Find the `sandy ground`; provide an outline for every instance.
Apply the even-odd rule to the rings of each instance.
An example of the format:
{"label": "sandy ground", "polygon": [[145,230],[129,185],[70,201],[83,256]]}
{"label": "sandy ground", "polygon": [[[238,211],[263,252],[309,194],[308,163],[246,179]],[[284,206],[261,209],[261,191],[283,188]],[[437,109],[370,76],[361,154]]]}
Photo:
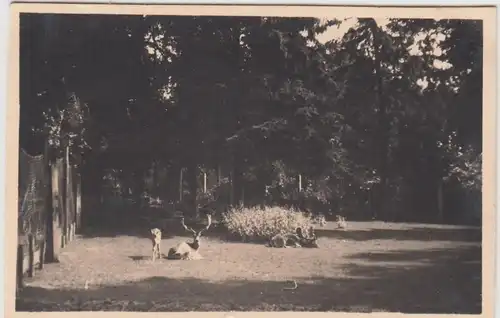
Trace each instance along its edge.
{"label": "sandy ground", "polygon": [[[481,313],[481,233],[479,228],[451,226],[372,222],[351,222],[345,231],[334,229],[333,223],[317,230],[320,249],[291,248],[275,249],[258,244],[227,242],[214,236],[206,238],[200,251],[205,259],[192,261],[151,260],[151,242],[145,237],[126,233],[81,237],[65,248],[58,264],[49,264],[32,279],[26,281],[26,286],[16,304],[17,310],[28,311],[96,310],[127,311],[255,311],[345,311],[366,312],[377,311],[415,313]],[[187,235],[168,238],[162,241],[162,252],[179,242],[188,239]],[[293,280],[298,286],[295,290],[283,289],[293,286]]]}

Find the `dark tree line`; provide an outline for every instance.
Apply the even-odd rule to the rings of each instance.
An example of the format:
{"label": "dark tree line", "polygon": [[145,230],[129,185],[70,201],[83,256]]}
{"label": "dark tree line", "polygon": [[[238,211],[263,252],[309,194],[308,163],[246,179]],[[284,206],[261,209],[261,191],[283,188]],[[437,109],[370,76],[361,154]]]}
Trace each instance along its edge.
{"label": "dark tree line", "polygon": [[[464,203],[480,201],[481,184],[482,102],[482,23],[474,20],[425,20],[391,19],[387,25],[378,25],[375,19],[360,19],[343,37],[323,43],[316,36],[342,21],[308,18],[132,16],[22,14],[21,19],[21,97],[20,146],[32,153],[39,153],[48,139],[55,156],[70,145],[73,160],[81,169],[84,196],[99,196],[108,171],[136,198],[152,187],[175,198],[181,172],[187,184],[186,202],[194,208],[200,191],[200,172],[225,170],[231,177],[231,203],[267,202],[276,203],[298,200],[314,210],[330,209],[348,216],[400,220],[457,220],[474,207]],[[293,197],[299,174],[302,181],[302,191]],[[172,177],[162,187],[161,171]]]}

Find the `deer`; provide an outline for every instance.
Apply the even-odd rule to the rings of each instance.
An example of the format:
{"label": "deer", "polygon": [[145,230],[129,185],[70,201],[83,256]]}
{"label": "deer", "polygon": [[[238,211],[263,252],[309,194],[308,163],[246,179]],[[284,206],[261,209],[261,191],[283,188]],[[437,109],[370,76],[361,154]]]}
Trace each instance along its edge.
{"label": "deer", "polygon": [[150,230],[151,234],[151,239],[153,247],[152,252],[152,259],[154,262],[157,258],[161,258],[161,256],[160,247],[162,238],[162,234],[161,230],[157,228],[154,228]]}
{"label": "deer", "polygon": [[315,220],[321,227],[325,227],[327,224],[327,222],[325,216],[322,214],[321,214],[317,216]]}
{"label": "deer", "polygon": [[311,248],[319,248],[316,235],[312,226],[309,227],[308,235],[306,238],[304,235],[303,230],[300,226],[296,229],[296,233],[300,240],[299,242],[302,247]]}
{"label": "deer", "polygon": [[347,223],[346,218],[340,215],[336,215],[336,220],[337,228],[340,229],[346,229],[347,227]]}
{"label": "deer", "polygon": [[277,234],[273,236],[269,239],[268,247],[283,248],[288,248],[289,246],[296,247],[301,247],[300,243],[300,238],[295,234]]}
{"label": "deer", "polygon": [[318,248],[319,246],[317,242],[317,238],[315,234],[312,225],[309,229],[309,233],[308,237],[304,237],[303,231],[301,227],[296,228],[296,233],[284,234],[277,234],[270,238],[268,245],[269,247],[286,248],[291,246],[297,248],[297,247],[314,248]]}
{"label": "deer", "polygon": [[170,248],[169,253],[168,251],[167,259],[176,260],[186,260],[203,259],[199,253],[200,244],[200,240],[202,233],[210,228],[212,221],[211,215],[207,214],[208,221],[208,225],[200,230],[197,231],[190,227],[186,226],[184,221],[184,217],[181,218],[181,224],[184,229],[192,233],[193,241],[191,242],[182,242],[174,247]]}

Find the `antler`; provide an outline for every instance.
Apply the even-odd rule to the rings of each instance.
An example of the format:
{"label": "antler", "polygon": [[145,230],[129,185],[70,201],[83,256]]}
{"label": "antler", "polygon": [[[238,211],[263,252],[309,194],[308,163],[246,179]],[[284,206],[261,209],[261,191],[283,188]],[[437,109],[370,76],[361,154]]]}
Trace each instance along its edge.
{"label": "antler", "polygon": [[315,238],[316,236],[314,231],[314,227],[312,226],[310,226],[309,229],[309,233],[308,233],[310,238]]}
{"label": "antler", "polygon": [[191,228],[186,226],[184,221],[184,217],[182,217],[181,220],[181,224],[186,230],[191,232],[195,234],[196,234],[196,231]]}
{"label": "antler", "polygon": [[296,229],[296,233],[298,237],[302,239],[305,238],[303,234],[303,231],[301,227],[297,227]]}
{"label": "antler", "polygon": [[206,230],[208,230],[211,225],[212,219],[210,214],[207,214],[208,224],[206,227],[199,231],[199,233],[201,233]]}

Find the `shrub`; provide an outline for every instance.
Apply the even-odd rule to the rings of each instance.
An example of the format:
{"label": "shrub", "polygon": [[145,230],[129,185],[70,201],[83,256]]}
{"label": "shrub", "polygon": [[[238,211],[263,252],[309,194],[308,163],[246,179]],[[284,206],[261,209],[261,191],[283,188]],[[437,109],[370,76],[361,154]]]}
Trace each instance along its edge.
{"label": "shrub", "polygon": [[313,224],[312,219],[301,212],[294,210],[285,209],[281,207],[273,206],[275,207],[255,208],[235,208],[223,214],[223,222],[228,231],[232,234],[236,235],[244,240],[263,241],[276,234],[294,233],[297,227],[309,228]]}

